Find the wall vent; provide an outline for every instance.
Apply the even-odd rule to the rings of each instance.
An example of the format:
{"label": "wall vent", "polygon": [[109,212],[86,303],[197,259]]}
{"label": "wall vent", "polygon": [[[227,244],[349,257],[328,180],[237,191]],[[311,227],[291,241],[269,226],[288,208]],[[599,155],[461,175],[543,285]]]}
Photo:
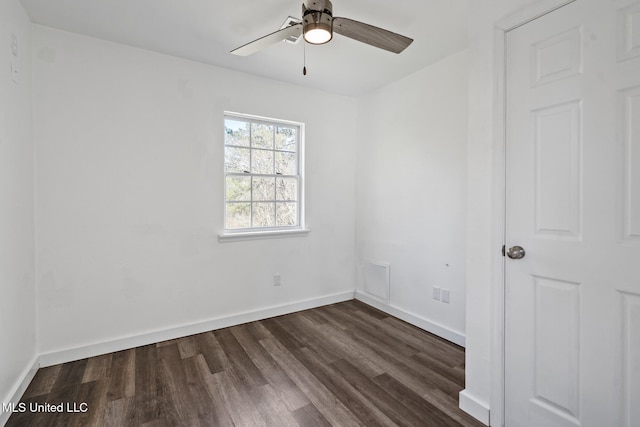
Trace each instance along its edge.
{"label": "wall vent", "polygon": [[363,289],[366,294],[388,303],[390,299],[390,265],[386,263],[375,262],[366,260],[362,260],[362,274],[364,289]]}

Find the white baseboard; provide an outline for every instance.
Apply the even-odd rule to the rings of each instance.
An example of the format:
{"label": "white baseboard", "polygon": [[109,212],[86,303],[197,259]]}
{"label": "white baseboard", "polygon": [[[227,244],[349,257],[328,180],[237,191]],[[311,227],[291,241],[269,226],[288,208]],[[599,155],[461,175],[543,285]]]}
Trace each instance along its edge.
{"label": "white baseboard", "polygon": [[429,320],[414,314],[410,313],[392,305],[375,299],[357,290],[355,298],[384,312],[394,316],[411,324],[447,340],[460,346],[465,347],[466,339],[464,334],[448,328]]}
{"label": "white baseboard", "polygon": [[[38,356],[34,356],[30,363],[25,368],[13,388],[9,393],[5,400],[1,400],[3,404],[12,404],[17,405],[39,368]],[[0,426],[4,426],[11,415],[11,412],[4,412],[0,406]]]}
{"label": "white baseboard", "polygon": [[187,336],[264,319],[331,304],[350,300],[354,298],[354,292],[345,292],[296,302],[218,318],[168,329],[154,331],[138,335],[52,352],[40,355],[39,360],[40,366],[45,367],[132,348]]}
{"label": "white baseboard", "polygon": [[488,405],[474,396],[465,389],[459,393],[459,408],[470,415],[486,425],[490,425],[490,409]]}

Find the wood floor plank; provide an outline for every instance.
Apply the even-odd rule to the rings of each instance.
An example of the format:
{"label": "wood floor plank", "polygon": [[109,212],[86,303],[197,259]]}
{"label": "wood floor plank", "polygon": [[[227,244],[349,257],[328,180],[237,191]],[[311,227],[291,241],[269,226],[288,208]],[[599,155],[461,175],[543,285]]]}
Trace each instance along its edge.
{"label": "wood floor plank", "polygon": [[391,317],[390,315],[379,310],[360,301],[356,300],[347,301],[347,304],[344,304],[345,307],[352,307],[356,312],[360,312],[365,313],[369,316],[373,317],[377,320],[381,320],[386,319]]}
{"label": "wood floor plank", "polygon": [[424,395],[423,398],[447,415],[464,426],[477,427],[483,427],[484,425],[466,413],[458,409],[458,402],[453,397],[437,390],[432,393]]}
{"label": "wood floor plank", "polygon": [[343,355],[342,359],[354,360],[356,365],[360,367],[368,376],[373,377],[386,372],[379,364],[377,364],[368,357],[369,352],[361,346],[355,345],[353,339],[343,330],[329,323],[326,323],[318,327],[318,333],[324,335],[327,339],[326,343],[330,345],[334,348],[336,352],[341,352]]}
{"label": "wood floor plank", "polygon": [[375,375],[368,375],[372,377],[380,374],[386,372],[410,387],[414,391],[421,395],[428,393],[434,389],[433,385],[422,380],[418,375],[419,373],[408,368],[371,343],[363,339],[355,332],[348,330],[344,330],[342,339],[358,353],[375,365],[379,367]]}
{"label": "wood floor plank", "polygon": [[290,333],[301,344],[296,347],[305,347],[315,340],[315,337],[311,330],[307,329],[303,323],[304,316],[300,311],[286,316],[282,316],[275,319],[277,323]]}
{"label": "wood floor plank", "polygon": [[109,369],[111,365],[113,353],[102,355],[94,357],[88,359],[85,371],[83,375],[82,381],[83,383],[88,382],[99,380],[109,376]]}
{"label": "wood floor plank", "polygon": [[373,381],[383,389],[395,396],[400,396],[399,400],[402,405],[421,419],[426,425],[430,425],[444,427],[459,427],[461,424],[446,414],[440,411],[434,406],[400,382],[387,374],[383,374],[373,378]]}
{"label": "wood floor plank", "polygon": [[402,407],[398,399],[379,386],[369,378],[360,372],[355,366],[344,360],[340,360],[331,365],[351,384],[395,423],[400,426],[417,426],[424,422],[418,416]]}
{"label": "wood floor plank", "polygon": [[295,356],[314,376],[320,380],[325,387],[339,400],[367,427],[384,426],[391,425],[394,423],[368,399],[359,391],[339,372],[334,369],[330,366],[325,366],[320,359],[307,348],[296,350]]}
{"label": "wood floor plank", "polygon": [[456,367],[451,367],[443,363],[427,354],[421,352],[412,356],[411,357],[427,369],[436,372],[443,377],[454,383],[459,387],[464,387],[465,377],[464,369],[456,369]]}
{"label": "wood floor plank", "polygon": [[[353,340],[362,344],[369,349],[371,355],[377,355],[386,361],[391,361],[391,366],[386,362],[386,369],[389,374],[393,372],[400,376],[407,382],[407,375],[420,380],[417,382],[410,380],[410,384],[418,384],[423,390],[421,394],[428,393],[428,390],[443,390],[452,396],[456,396],[460,389],[458,385],[443,376],[438,372],[425,370],[415,359],[408,357],[405,351],[399,351],[395,346],[395,340],[385,341],[378,336],[368,333],[355,333],[348,331],[349,335]],[[374,360],[380,361],[380,358]],[[398,379],[400,378],[394,374]]]}
{"label": "wood floor plank", "polygon": [[57,380],[59,374],[62,368],[62,365],[56,365],[50,367],[42,368],[38,370],[34,378],[25,391],[24,397],[27,398],[41,395],[45,395],[51,392],[52,389]]}
{"label": "wood floor plank", "polygon": [[206,363],[202,354],[198,354],[190,358],[183,359],[183,363],[185,371],[188,389],[189,406],[189,410],[195,413],[200,425],[204,427],[208,426],[219,425],[220,422],[216,408],[212,403],[212,397],[208,394],[207,386],[200,370]]}
{"label": "wood floor plank", "polygon": [[61,389],[73,385],[80,384],[83,378],[85,369],[89,359],[83,359],[76,361],[62,364],[60,371],[57,376],[56,381],[52,387],[52,391]]}
{"label": "wood floor plank", "polygon": [[136,414],[138,423],[143,424],[164,418],[164,390],[161,380],[158,351],[156,345],[147,345],[136,349],[135,398],[136,396]]}
{"label": "wood floor plank", "polygon": [[277,340],[273,339],[261,340],[262,345],[287,372],[290,377],[299,388],[303,391],[313,404],[332,425],[337,425],[358,426],[362,425],[349,409],[332,394],[330,390],[287,350],[284,345]]}
{"label": "wood floor plank", "polygon": [[213,386],[220,390],[224,404],[233,421],[234,425],[243,426],[252,426],[259,427],[266,426],[265,420],[262,417],[247,393],[240,393],[236,385],[239,383],[233,379],[227,370],[212,375],[213,382]]}
{"label": "wood floor plank", "polygon": [[132,397],[135,393],[135,350],[130,349],[128,350],[120,351],[112,354],[111,362],[108,369],[108,382],[107,393],[110,400],[117,400],[126,397]]}
{"label": "wood floor plank", "polygon": [[104,427],[116,427],[136,424],[135,397],[122,397],[122,398],[110,401],[106,404],[104,422]]}
{"label": "wood floor plank", "polygon": [[198,334],[195,339],[196,339],[198,353],[203,355],[209,368],[210,373],[222,372],[230,366],[229,362],[224,351],[215,337],[214,332],[205,332],[207,333]]}
{"label": "wood floor plank", "polygon": [[306,405],[308,406],[300,408],[293,412],[293,416],[301,427],[331,427],[331,425],[327,419],[321,414],[313,404]]}
{"label": "wood floor plank", "polygon": [[307,320],[304,316],[299,313],[294,313],[296,315],[288,316],[280,321],[281,325],[291,334],[296,337],[299,341],[305,343],[304,348],[313,348],[317,356],[323,360],[327,364],[340,359],[345,356],[336,346],[326,345],[327,338],[319,331],[314,323]]}
{"label": "wood floor plank", "polygon": [[233,334],[242,346],[268,383],[270,385],[274,387],[281,400],[287,407],[289,411],[294,411],[311,403],[306,396],[289,377],[279,364],[273,359],[269,353],[265,352],[258,338],[265,339],[271,336],[266,329],[260,334],[254,334],[254,328],[250,325],[241,325],[233,329]]}
{"label": "wood floor plank", "polygon": [[298,423],[284,403],[270,385],[269,384],[253,389],[249,394],[256,407],[268,426],[291,427],[298,427]]}
{"label": "wood floor plank", "polygon": [[158,375],[165,389],[163,393],[162,400],[165,418],[175,425],[189,425],[195,426],[199,425],[196,412],[191,406],[191,399],[188,390],[188,383],[185,370],[179,352],[177,343],[170,345],[157,348],[159,365]]}
{"label": "wood floor plank", "polygon": [[[86,424],[90,426],[97,425],[105,425],[105,409],[107,402],[107,382],[102,378],[98,378],[100,379],[87,383],[82,384],[89,384],[90,386],[89,396],[85,397],[86,408],[90,416]],[[74,403],[84,403],[81,401],[77,401]]]}
{"label": "wood floor plank", "polygon": [[322,316],[318,314],[321,309],[322,308],[315,308],[317,309],[312,309],[306,310],[301,313],[303,313],[308,317],[315,323],[320,325],[322,324],[326,324],[327,320],[322,317]]}
{"label": "wood floor plank", "polygon": [[81,402],[85,402],[88,394],[87,388],[93,387],[93,383],[78,383],[70,385],[58,387],[48,395],[46,402],[44,402],[58,407],[62,406],[62,411],[57,411],[54,413],[48,412],[44,414],[50,421],[46,424],[55,426],[59,425],[74,426],[81,426],[86,425],[86,421],[90,415],[89,413],[74,413],[72,414],[68,412],[68,405]]}
{"label": "wood floor plank", "polygon": [[271,318],[273,319],[268,319],[262,322],[264,326],[272,336],[276,338],[286,349],[292,350],[300,348],[305,347],[306,344],[298,339],[298,338],[291,333],[280,323],[279,318]]}
{"label": "wood floor plank", "polygon": [[242,386],[240,391],[247,392],[253,389],[268,384],[259,369],[258,369],[230,330],[227,328],[215,332],[216,338],[220,344],[233,368]]}
{"label": "wood floor plank", "polygon": [[153,420],[140,425],[143,427],[174,427],[164,418],[160,418]]}
{"label": "wood floor plank", "polygon": [[449,366],[456,366],[464,363],[464,352],[462,348],[446,341],[439,337],[429,334],[425,335],[423,331],[416,327],[393,317],[385,318],[381,323],[381,327],[387,332],[392,335],[397,336],[416,347],[420,351],[428,354],[432,357]]}
{"label": "wood floor plank", "polygon": [[178,339],[173,339],[171,340],[167,340],[160,342],[156,343],[155,345],[158,347],[170,346],[178,343]]}
{"label": "wood floor plank", "polygon": [[261,341],[259,340],[271,338],[271,334],[269,332],[265,327],[262,321],[255,321],[257,322],[252,322],[242,325],[238,326],[245,326],[251,335],[256,341]]}
{"label": "wood floor plank", "polygon": [[322,319],[328,324],[333,325],[333,326],[346,331],[348,327],[329,313],[329,312],[326,310],[334,305],[329,305],[324,307],[320,310],[318,309],[314,310],[315,315],[319,316]]}
{"label": "wood floor plank", "polygon": [[208,368],[202,359],[196,357],[196,364],[208,393],[211,399],[212,411],[214,412],[216,419],[216,426],[225,427],[234,427],[234,422],[225,404],[225,399],[223,394],[214,375],[209,373]]}
{"label": "wood floor plank", "polygon": [[377,346],[384,346],[404,356],[411,356],[418,353],[418,349],[399,339],[394,335],[384,334],[380,329],[380,323],[373,324],[362,319],[355,315],[349,315],[346,310],[339,307],[332,307],[329,311],[346,324],[353,330],[357,330],[359,334]]}
{"label": "wood floor plank", "polygon": [[464,387],[464,349],[358,301],[348,301],[309,310],[40,369],[25,392],[21,402],[28,404],[87,404],[88,411],[65,411],[61,413],[13,413],[7,423],[8,427],[108,426],[138,427],[259,426],[356,426],[477,427],[483,425],[458,408],[458,394]]}
{"label": "wood floor plank", "polygon": [[188,336],[177,340],[178,347],[181,358],[185,359],[193,357],[197,354],[198,350],[196,341],[194,336]]}

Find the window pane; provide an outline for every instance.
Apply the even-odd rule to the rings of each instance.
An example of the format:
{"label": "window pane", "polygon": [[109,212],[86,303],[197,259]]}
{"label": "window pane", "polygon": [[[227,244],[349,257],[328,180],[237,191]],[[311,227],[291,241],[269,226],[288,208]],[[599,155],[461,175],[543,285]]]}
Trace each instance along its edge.
{"label": "window pane", "polygon": [[274,126],[270,125],[260,124],[256,123],[252,123],[252,148],[258,148],[273,149],[274,145]]}
{"label": "window pane", "polygon": [[275,224],[275,203],[253,203],[253,227],[273,227]]}
{"label": "window pane", "polygon": [[264,201],[271,201],[275,200],[275,178],[258,177],[254,177],[253,180],[253,200]]}
{"label": "window pane", "polygon": [[225,119],[225,144],[227,145],[250,146],[249,123],[247,122],[229,119]]}
{"label": "window pane", "polygon": [[293,226],[297,225],[297,203],[277,203],[277,211],[276,209],[277,217],[277,226]]}
{"label": "window pane", "polygon": [[226,201],[251,201],[251,177],[226,177]]}
{"label": "window pane", "polygon": [[233,173],[242,173],[250,170],[250,149],[230,147],[225,147],[225,171]]}
{"label": "window pane", "polygon": [[279,127],[276,129],[275,142],[275,150],[293,151],[297,151],[296,146],[297,133],[295,128],[285,127]]}
{"label": "window pane", "polygon": [[253,150],[252,161],[252,165],[251,172],[255,174],[274,174],[274,151],[258,150]]}
{"label": "window pane", "polygon": [[297,189],[297,182],[298,182],[296,178],[277,178],[276,183],[276,200],[281,201],[296,201],[298,192]]}
{"label": "window pane", "polygon": [[226,203],[226,228],[231,229],[247,228],[251,227],[251,208],[250,203]]}
{"label": "window pane", "polygon": [[275,152],[276,168],[276,173],[284,175],[297,175],[297,156],[295,153],[279,152]]}
{"label": "window pane", "polygon": [[300,205],[301,182],[303,178],[300,174],[301,129],[297,125],[256,117],[235,116],[225,112],[224,122],[225,134],[224,140],[225,148],[225,229],[232,230],[290,227],[300,225],[300,212],[304,209]]}

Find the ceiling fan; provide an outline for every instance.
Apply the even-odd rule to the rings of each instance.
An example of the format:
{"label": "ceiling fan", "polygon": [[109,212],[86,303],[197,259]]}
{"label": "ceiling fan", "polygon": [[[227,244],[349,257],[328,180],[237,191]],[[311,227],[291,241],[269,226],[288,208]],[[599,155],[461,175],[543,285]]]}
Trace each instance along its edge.
{"label": "ceiling fan", "polygon": [[302,22],[293,22],[287,27],[272,33],[232,50],[230,53],[241,56],[247,56],[285,39],[298,38],[302,33],[306,42],[312,44],[324,44],[331,40],[334,32],[367,44],[395,53],[400,53],[413,42],[411,38],[377,27],[347,18],[333,17],[331,0],[304,0],[302,7]]}

